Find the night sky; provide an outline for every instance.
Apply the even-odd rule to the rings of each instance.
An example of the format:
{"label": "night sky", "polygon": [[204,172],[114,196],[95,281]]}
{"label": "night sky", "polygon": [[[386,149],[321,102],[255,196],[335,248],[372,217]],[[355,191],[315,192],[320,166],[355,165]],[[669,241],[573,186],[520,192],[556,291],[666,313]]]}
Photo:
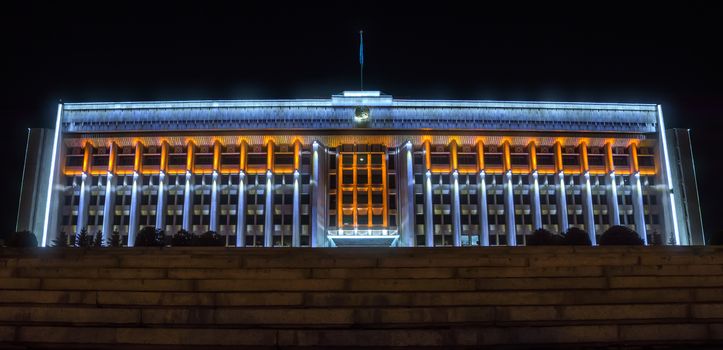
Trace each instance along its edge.
{"label": "night sky", "polygon": [[721,15],[723,8],[684,4],[661,6],[662,2],[631,6],[628,2],[581,5],[535,6],[513,1],[509,7],[446,5],[439,4],[341,1],[315,6],[294,7],[270,1],[232,6],[170,3],[163,5],[147,1],[136,3],[72,4],[68,2],[3,6],[0,19],[3,100],[0,106],[5,138],[3,180],[5,202],[0,229],[9,232],[15,228],[27,128],[52,128],[58,101],[77,102],[176,99],[325,98],[340,91],[358,89],[358,30],[365,31],[365,88],[381,90],[398,98],[534,100],[662,103],[667,127],[691,128],[706,235],[723,230],[718,203],[723,193],[716,149],[723,143],[723,68]]}

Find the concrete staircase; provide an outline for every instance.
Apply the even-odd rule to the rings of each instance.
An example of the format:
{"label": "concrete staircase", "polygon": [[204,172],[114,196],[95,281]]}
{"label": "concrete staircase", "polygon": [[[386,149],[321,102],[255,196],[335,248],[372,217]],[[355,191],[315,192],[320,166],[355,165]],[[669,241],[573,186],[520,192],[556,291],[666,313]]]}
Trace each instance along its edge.
{"label": "concrete staircase", "polygon": [[580,346],[656,345],[685,348],[695,347],[716,348],[723,346],[723,248],[697,247],[493,247],[485,248],[379,248],[281,249],[188,248],[0,249],[0,347],[65,348],[145,348],[164,344],[167,348],[214,346],[261,348],[340,347],[376,348],[402,346],[441,348],[495,346],[530,347],[556,343]]}

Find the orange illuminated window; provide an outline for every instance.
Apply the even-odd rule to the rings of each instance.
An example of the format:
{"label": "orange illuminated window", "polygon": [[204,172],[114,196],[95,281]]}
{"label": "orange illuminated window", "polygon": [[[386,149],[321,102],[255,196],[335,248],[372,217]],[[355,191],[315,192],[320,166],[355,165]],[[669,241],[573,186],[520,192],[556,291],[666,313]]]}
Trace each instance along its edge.
{"label": "orange illuminated window", "polygon": [[335,178],[338,182],[337,186],[338,196],[337,208],[338,214],[337,223],[340,228],[365,228],[387,226],[387,203],[385,199],[387,195],[386,162],[386,149],[380,145],[342,145],[337,160],[337,173]]}

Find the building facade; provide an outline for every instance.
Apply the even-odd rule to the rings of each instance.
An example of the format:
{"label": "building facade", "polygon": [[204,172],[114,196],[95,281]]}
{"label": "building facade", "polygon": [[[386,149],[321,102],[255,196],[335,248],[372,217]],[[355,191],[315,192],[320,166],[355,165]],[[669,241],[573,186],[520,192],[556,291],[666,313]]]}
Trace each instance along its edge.
{"label": "building facade", "polygon": [[456,246],[523,245],[537,227],[563,233],[573,226],[587,231],[593,243],[613,224],[632,227],[647,244],[704,244],[689,137],[685,130],[666,130],[660,105],[644,104],[414,100],[400,100],[376,91],[348,91],[328,99],[93,103],[59,104],[55,130],[30,129],[17,227],[33,231],[45,247],[62,232],[73,235],[84,229],[108,239],[116,232],[131,247],[139,230],[147,226],[163,229],[166,233],[214,231],[226,237],[227,245],[239,247],[384,245],[391,246]]}

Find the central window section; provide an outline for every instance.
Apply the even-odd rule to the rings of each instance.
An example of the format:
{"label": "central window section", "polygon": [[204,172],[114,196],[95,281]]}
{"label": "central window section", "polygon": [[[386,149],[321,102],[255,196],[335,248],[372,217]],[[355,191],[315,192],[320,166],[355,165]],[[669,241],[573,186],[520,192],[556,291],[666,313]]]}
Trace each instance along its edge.
{"label": "central window section", "polygon": [[344,230],[359,229],[386,228],[388,224],[388,215],[387,200],[388,196],[387,181],[387,169],[386,148],[380,145],[364,145],[342,145],[337,159],[339,199],[337,203],[338,208],[337,227]]}

